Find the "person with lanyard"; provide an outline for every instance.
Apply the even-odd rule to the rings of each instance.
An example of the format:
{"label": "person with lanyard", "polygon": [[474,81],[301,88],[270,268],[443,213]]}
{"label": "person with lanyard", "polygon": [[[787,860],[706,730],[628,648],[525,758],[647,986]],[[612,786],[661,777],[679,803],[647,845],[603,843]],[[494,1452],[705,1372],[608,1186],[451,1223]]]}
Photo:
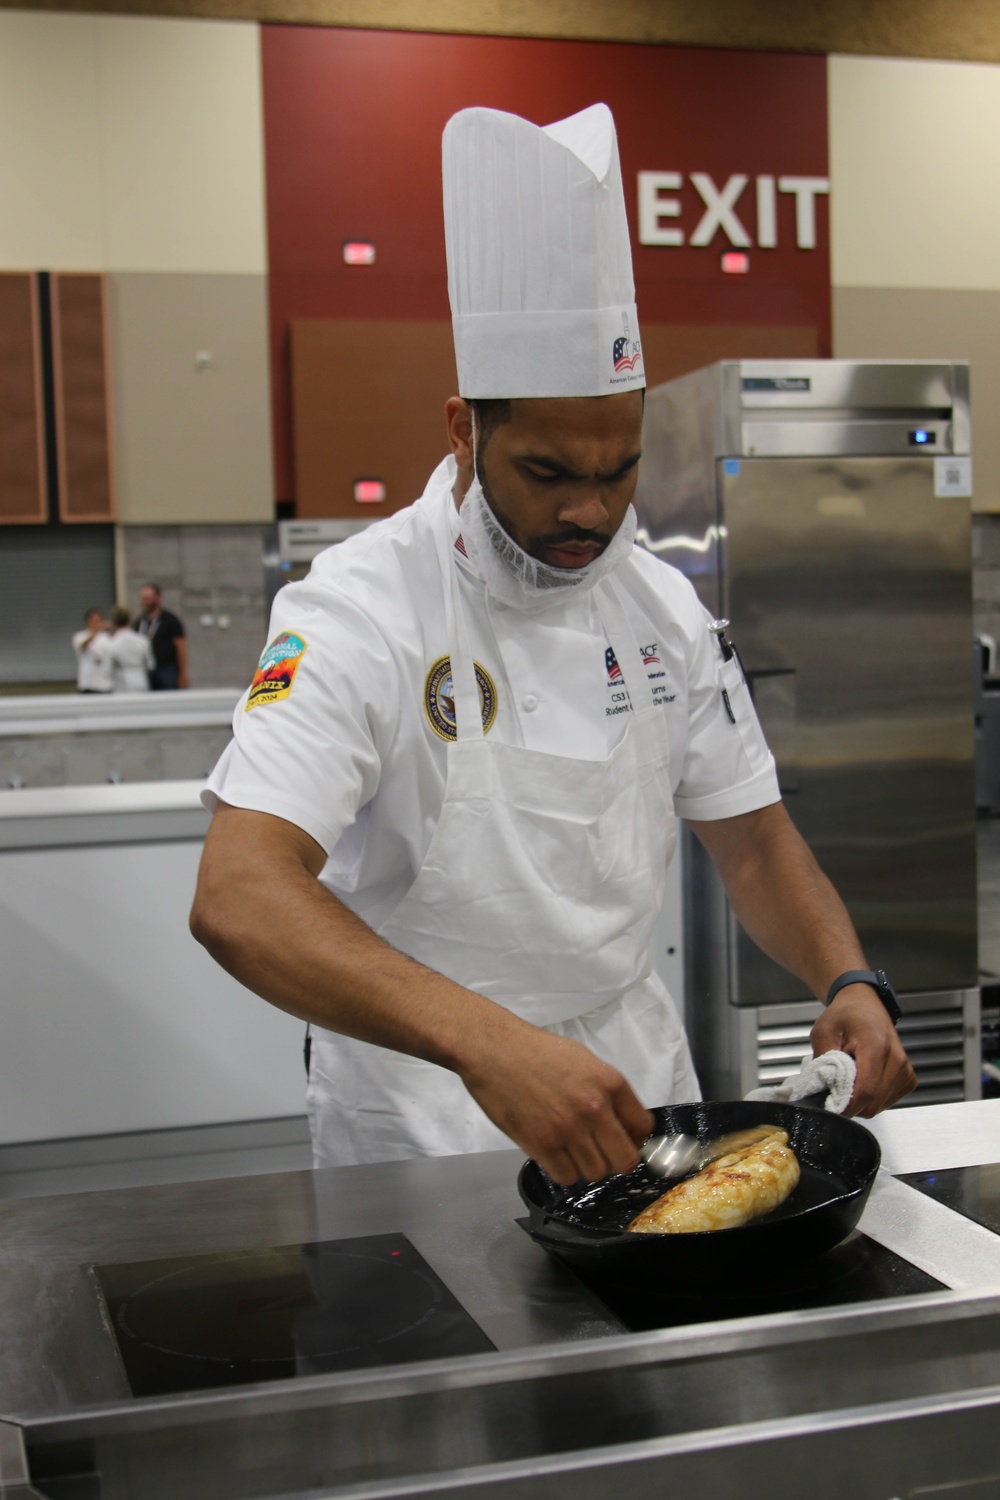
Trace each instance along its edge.
{"label": "person with lanyard", "polygon": [[[274,601],[271,641],[234,719],[234,735],[203,795],[213,813],[191,918],[194,935],[247,987],[313,1026],[307,1097],[317,1166],[519,1147],[564,1183],[631,1169],[653,1120],[647,1107],[700,1097],[678,1009],[651,965],[650,943],[681,816],[687,818],[721,871],[733,907],[753,939],[822,997],[847,972],[867,969],[851,920],[781,806],[774,767],[743,683],[684,576],[634,545],[644,379],[616,133],[606,105],[542,128],[492,109],[462,110],[443,135],[446,250],[460,394],[445,406],[450,451],[416,503],[325,553]],[[851,1112],[872,1114],[909,1092],[916,1081],[879,992],[857,979],[845,983],[812,1032],[815,1051],[848,1050],[858,1062]]]}
{"label": "person with lanyard", "polygon": [[149,675],[149,686],[154,691],[185,689],[189,687],[188,674],[187,647],[184,626],[179,617],[163,608],[160,587],[154,583],[147,583],[138,591],[143,612],[135,619],[134,628],[137,633],[147,638],[152,648],[154,663]]}

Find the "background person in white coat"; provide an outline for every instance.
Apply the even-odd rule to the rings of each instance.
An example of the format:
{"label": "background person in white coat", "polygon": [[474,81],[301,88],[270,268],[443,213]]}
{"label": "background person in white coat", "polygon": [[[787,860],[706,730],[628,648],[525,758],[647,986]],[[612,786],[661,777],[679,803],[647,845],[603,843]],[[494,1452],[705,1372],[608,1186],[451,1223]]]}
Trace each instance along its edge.
{"label": "background person in white coat", "polygon": [[110,644],[109,623],[101,609],[93,608],[86,611],[84,628],[74,633],[72,641],[77,667],[77,690],[81,693],[106,693],[113,690],[112,668],[108,649]]}
{"label": "background person in white coat", "polygon": [[[646,1106],[697,1098],[698,1087],[677,1009],[652,969],[648,949],[681,814],[689,819],[720,869],[735,909],[754,940],[822,996],[843,971],[867,967],[850,919],[780,805],[774,768],[736,662],[726,662],[687,580],[633,544],[644,381],[617,147],[610,112],[600,105],[543,130],[495,110],[463,110],[445,130],[445,223],[460,395],[446,404],[450,451],[416,504],[316,559],[308,579],[278,594],[269,644],[205,796],[214,811],[192,917],[193,932],[248,987],[315,1026],[308,1097],[317,1165],[519,1146],[564,1182],[630,1169],[652,1121]],[[813,1031],[817,1051],[844,1047],[859,1063],[853,1111],[871,1113],[907,1093],[915,1079],[876,991],[855,982],[842,990]]]}
{"label": "background person in white coat", "polygon": [[150,675],[155,665],[152,647],[148,637],[141,636],[131,628],[131,619],[128,609],[122,606],[116,606],[111,615],[112,633],[108,650],[112,665],[113,679],[113,690],[117,692],[146,692],[150,690]]}

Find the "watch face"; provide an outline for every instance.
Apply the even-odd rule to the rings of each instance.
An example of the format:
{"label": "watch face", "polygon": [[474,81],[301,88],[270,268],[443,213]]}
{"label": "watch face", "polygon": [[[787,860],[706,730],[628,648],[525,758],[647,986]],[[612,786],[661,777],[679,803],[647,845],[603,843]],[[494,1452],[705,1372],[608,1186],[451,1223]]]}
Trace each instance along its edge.
{"label": "watch face", "polygon": [[902,1016],[902,1010],[900,1006],[894,989],[885,972],[878,969],[875,973],[877,981],[877,992],[892,1020],[895,1025]]}

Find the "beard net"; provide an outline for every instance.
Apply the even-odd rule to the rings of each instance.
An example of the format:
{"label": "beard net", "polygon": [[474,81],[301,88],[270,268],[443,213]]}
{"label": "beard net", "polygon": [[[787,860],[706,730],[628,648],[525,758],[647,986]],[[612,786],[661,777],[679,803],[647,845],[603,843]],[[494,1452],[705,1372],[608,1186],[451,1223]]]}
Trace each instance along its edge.
{"label": "beard net", "polygon": [[496,517],[487,499],[480,479],[476,449],[476,420],[473,414],[474,478],[460,508],[462,535],[468,556],[483,580],[488,593],[499,602],[527,613],[537,613],[587,592],[621,565],[631,553],[637,528],[637,516],[631,504],[617,531],[603,552],[587,565],[576,569],[564,569],[551,566],[531,556],[512,539]]}

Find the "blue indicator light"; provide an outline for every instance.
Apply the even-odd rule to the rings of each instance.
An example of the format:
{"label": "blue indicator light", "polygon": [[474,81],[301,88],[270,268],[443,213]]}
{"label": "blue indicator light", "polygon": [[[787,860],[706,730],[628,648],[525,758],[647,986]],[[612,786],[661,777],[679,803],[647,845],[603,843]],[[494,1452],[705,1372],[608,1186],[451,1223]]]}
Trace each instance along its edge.
{"label": "blue indicator light", "polygon": [[917,444],[926,444],[929,438],[929,434],[926,430],[920,429],[914,432],[914,442]]}

